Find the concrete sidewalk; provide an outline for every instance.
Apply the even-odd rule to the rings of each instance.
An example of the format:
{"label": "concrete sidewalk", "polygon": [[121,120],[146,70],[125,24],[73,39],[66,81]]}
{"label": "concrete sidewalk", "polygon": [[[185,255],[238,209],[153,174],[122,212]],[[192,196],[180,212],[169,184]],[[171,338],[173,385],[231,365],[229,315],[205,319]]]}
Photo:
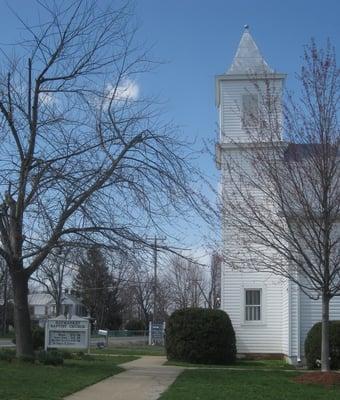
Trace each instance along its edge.
{"label": "concrete sidewalk", "polygon": [[144,356],[137,360],[122,364],[122,366],[126,371],[106,379],[71,395],[65,398],[65,400],[155,400],[172,384],[183,368],[172,366],[162,366],[167,358],[160,356]]}

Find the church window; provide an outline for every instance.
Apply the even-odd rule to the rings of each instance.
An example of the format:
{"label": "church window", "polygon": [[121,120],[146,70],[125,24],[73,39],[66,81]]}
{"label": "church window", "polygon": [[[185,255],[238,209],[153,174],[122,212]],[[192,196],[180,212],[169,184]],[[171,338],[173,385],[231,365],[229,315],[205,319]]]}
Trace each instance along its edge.
{"label": "church window", "polygon": [[246,289],[245,292],[245,320],[248,321],[260,321],[261,319],[261,289]]}
{"label": "church window", "polygon": [[257,124],[258,119],[259,115],[258,104],[258,95],[256,94],[246,94],[242,96],[242,118],[243,126],[245,127],[256,126]]}

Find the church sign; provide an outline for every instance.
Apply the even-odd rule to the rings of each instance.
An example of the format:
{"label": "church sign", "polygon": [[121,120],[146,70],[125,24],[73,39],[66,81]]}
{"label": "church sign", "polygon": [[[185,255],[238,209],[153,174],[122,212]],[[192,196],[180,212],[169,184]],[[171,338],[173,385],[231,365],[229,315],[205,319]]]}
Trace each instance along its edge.
{"label": "church sign", "polygon": [[164,346],[165,332],[165,322],[158,323],[154,323],[150,321],[149,324],[149,345],[155,345],[155,344]]}
{"label": "church sign", "polygon": [[89,332],[89,320],[74,316],[69,319],[63,316],[60,316],[56,318],[47,320],[45,328],[45,349],[50,348],[64,348],[87,349],[89,348],[89,341],[90,337]]}

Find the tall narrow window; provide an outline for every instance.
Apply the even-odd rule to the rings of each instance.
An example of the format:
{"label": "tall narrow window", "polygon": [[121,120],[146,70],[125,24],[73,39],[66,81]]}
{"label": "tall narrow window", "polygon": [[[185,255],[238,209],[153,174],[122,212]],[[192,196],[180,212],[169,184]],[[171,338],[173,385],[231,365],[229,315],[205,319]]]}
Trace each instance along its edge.
{"label": "tall narrow window", "polygon": [[245,320],[248,321],[260,321],[261,319],[261,289],[246,289],[245,292]]}
{"label": "tall narrow window", "polygon": [[259,111],[258,108],[258,95],[256,94],[246,94],[242,96],[242,119],[243,125],[244,127],[255,126],[258,124]]}

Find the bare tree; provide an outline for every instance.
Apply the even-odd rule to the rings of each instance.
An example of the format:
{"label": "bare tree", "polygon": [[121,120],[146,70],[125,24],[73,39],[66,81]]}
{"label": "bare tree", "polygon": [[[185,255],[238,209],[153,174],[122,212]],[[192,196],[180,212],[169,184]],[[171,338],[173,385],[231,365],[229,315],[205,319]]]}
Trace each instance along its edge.
{"label": "bare tree", "polygon": [[210,268],[209,294],[208,294],[209,304],[208,302],[209,308],[216,309],[220,307],[221,295],[221,274],[222,256],[217,253],[218,252],[214,252],[211,256],[209,270]]}
{"label": "bare tree", "polygon": [[159,273],[157,279],[157,295],[156,302],[154,297],[155,293],[154,256],[154,247],[152,252],[143,250],[134,251],[128,258],[129,268],[124,268],[120,289],[122,301],[124,308],[125,318],[128,320],[142,320],[146,328],[151,320],[155,321],[154,316],[154,310],[156,305],[156,321],[165,321],[169,313],[171,298],[171,289],[163,273]]}
{"label": "bare tree", "polygon": [[85,242],[100,243],[112,248],[128,248],[131,242],[142,242],[146,230],[170,222],[180,212],[184,215],[185,208],[198,206],[197,198],[189,180],[188,149],[182,139],[177,139],[172,128],[160,122],[159,115],[150,102],[137,97],[134,83],[138,74],[149,69],[147,55],[139,50],[135,40],[136,31],[132,25],[130,6],[102,9],[95,0],[84,1],[76,0],[71,2],[38,2],[46,18],[44,23],[30,27],[24,23],[26,38],[19,43],[17,57],[8,56],[3,49],[0,79],[0,116],[1,132],[0,191],[2,199],[0,225],[0,254],[6,261],[13,285],[14,295],[17,356],[31,356],[33,352],[27,298],[29,277],[37,271],[53,249]]}
{"label": "bare tree", "polygon": [[71,248],[66,248],[63,250],[57,249],[56,251],[52,251],[42,264],[32,279],[40,284],[44,288],[47,293],[51,295],[55,303],[56,307],[55,311],[57,316],[61,313],[62,300],[65,288],[70,284],[74,267],[72,267],[73,262],[72,257]]}
{"label": "bare tree", "polygon": [[312,299],[322,299],[322,371],[329,371],[329,301],[340,294],[340,161],[339,155],[340,135],[339,117],[340,95],[340,71],[336,63],[335,53],[329,43],[325,50],[319,49],[313,41],[305,50],[303,67],[298,78],[302,88],[298,102],[289,96],[282,109],[280,95],[272,84],[272,79],[254,80],[255,92],[259,99],[259,107],[252,109],[251,122],[246,124],[251,146],[239,146],[230,157],[224,159],[226,181],[231,184],[223,188],[223,211],[226,225],[231,234],[227,236],[229,250],[222,255],[229,267],[246,270],[253,268],[260,271],[269,271],[287,278],[294,282]]}
{"label": "bare tree", "polygon": [[8,303],[11,298],[11,291],[12,293],[8,272],[8,268],[4,260],[0,257],[0,323],[2,334],[4,335],[7,333],[11,311],[12,306]]}
{"label": "bare tree", "polygon": [[166,321],[172,311],[172,300],[171,296],[172,292],[172,288],[169,282],[164,275],[159,275],[157,283],[157,302],[156,304],[158,321]]}
{"label": "bare tree", "polygon": [[170,294],[173,306],[175,309],[201,306],[203,302],[208,300],[205,293],[205,282],[204,275],[200,267],[191,260],[176,255],[171,257],[167,266],[164,280],[168,281],[168,285],[171,289]]}
{"label": "bare tree", "polygon": [[130,282],[130,290],[133,295],[133,299],[137,308],[140,318],[144,323],[146,327],[151,319],[153,310],[153,306],[154,284],[153,275],[150,268],[143,266],[134,265],[134,272],[132,276],[132,280]]}

